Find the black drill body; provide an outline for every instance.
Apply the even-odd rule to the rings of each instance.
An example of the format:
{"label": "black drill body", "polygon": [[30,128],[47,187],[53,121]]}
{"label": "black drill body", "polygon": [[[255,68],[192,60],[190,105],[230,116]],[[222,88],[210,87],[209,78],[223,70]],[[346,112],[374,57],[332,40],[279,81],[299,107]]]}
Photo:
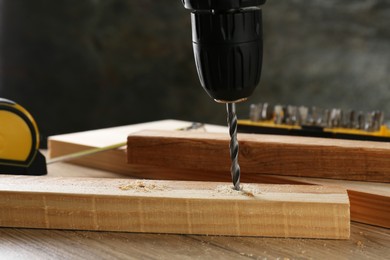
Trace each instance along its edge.
{"label": "black drill body", "polygon": [[266,0],[182,0],[184,7],[192,11],[191,12],[193,47],[197,71],[201,83],[206,92],[216,101],[228,103],[233,102],[238,102],[245,99],[251,95],[258,84],[260,80],[262,64],[263,43],[262,36],[262,11],[260,6],[264,4]]}

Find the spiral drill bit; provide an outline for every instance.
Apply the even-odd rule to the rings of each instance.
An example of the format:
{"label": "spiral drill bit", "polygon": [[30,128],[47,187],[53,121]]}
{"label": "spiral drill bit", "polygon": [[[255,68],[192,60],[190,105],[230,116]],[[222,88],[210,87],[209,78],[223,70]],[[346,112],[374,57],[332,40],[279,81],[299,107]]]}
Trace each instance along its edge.
{"label": "spiral drill bit", "polygon": [[229,133],[231,138],[230,145],[230,155],[232,163],[231,166],[231,174],[234,187],[235,190],[240,190],[240,167],[238,162],[238,158],[239,146],[237,138],[237,123],[236,108],[235,103],[226,103],[227,113],[227,121],[229,129]]}

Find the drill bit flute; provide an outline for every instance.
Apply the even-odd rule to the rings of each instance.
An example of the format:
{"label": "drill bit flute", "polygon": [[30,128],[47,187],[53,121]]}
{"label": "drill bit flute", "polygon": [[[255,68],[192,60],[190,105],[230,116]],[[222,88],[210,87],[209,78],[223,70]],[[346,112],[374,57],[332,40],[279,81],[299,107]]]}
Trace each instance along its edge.
{"label": "drill bit flute", "polygon": [[232,163],[231,166],[231,174],[234,187],[235,190],[239,191],[240,189],[240,167],[238,161],[239,144],[237,138],[237,124],[236,107],[235,103],[226,103],[227,113],[227,121],[229,129],[229,133],[231,138],[230,145],[230,155]]}

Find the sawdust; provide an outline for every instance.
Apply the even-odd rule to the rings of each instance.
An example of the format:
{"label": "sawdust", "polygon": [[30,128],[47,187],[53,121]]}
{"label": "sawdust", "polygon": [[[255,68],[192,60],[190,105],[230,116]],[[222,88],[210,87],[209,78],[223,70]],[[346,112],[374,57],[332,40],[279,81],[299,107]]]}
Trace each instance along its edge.
{"label": "sawdust", "polygon": [[243,195],[245,196],[254,198],[256,195],[261,194],[261,193],[260,189],[257,186],[253,185],[247,184],[245,185],[241,185],[241,189],[238,191],[234,189],[232,185],[220,185],[216,187],[216,191],[219,193],[224,194],[232,194],[232,195],[236,194]]}
{"label": "sawdust", "polygon": [[363,248],[364,246],[363,242],[361,242],[360,240],[356,242],[356,244],[359,248]]}
{"label": "sawdust", "polygon": [[251,192],[246,191],[242,190],[241,192],[245,195],[249,197],[255,197],[255,195]]}
{"label": "sawdust", "polygon": [[150,192],[154,190],[158,190],[161,191],[166,190],[167,187],[159,185],[157,185],[153,183],[149,183],[139,180],[133,182],[132,183],[120,186],[119,185],[119,189],[124,190],[133,190],[141,192]]}

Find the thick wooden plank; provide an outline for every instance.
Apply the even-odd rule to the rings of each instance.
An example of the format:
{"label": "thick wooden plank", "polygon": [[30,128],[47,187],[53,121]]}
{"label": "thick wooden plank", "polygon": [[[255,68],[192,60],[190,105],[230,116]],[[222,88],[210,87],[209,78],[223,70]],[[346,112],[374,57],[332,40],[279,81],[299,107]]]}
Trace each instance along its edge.
{"label": "thick wooden plank", "polygon": [[[242,171],[248,174],[252,173],[339,179],[384,182],[390,182],[390,143],[328,139],[303,137],[281,136],[250,134],[239,134],[238,138],[240,145],[239,160]],[[226,134],[212,133],[161,131],[143,131],[131,134],[128,138],[128,163],[135,165],[154,165],[160,167],[190,169],[201,171],[205,170],[216,171],[229,171],[230,167],[229,146],[230,137]]]}
{"label": "thick wooden plank", "polygon": [[[330,185],[338,185],[347,189],[349,194],[351,205],[351,219],[360,222],[390,228],[390,183],[382,183],[310,178],[269,175],[243,172],[241,177],[244,182],[271,183],[278,184],[307,184]],[[123,149],[96,154],[71,161],[71,163],[86,166],[90,168],[101,169],[133,177],[155,179],[182,180],[223,181],[230,181],[230,173],[225,171],[199,171],[174,168],[164,168],[151,165],[134,166],[126,164],[126,151]],[[55,136],[49,138],[49,142],[51,158],[90,148],[101,147],[105,145],[111,145],[117,142],[122,142],[131,131],[142,130],[143,128],[134,129],[133,126],[126,126],[99,130]],[[183,127],[191,122],[175,121],[169,120],[171,129]],[[207,132],[216,131],[224,131],[224,128],[207,128]],[[64,174],[71,176],[80,176],[76,172],[68,171]],[[153,127],[160,128],[160,122],[156,122]],[[165,122],[161,127],[163,130],[167,126]],[[56,166],[50,164],[49,171],[51,167]],[[172,167],[177,167],[176,164]]]}
{"label": "thick wooden plank", "polygon": [[386,183],[372,183],[368,182],[346,181],[340,180],[336,181],[327,179],[303,178],[295,177],[284,177],[280,179],[282,180],[270,182],[273,183],[308,184],[329,185],[338,185],[347,188],[351,206],[351,219],[359,222],[390,228],[390,185]]}
{"label": "thick wooden plank", "polygon": [[191,182],[90,178],[69,178],[18,176],[0,176],[0,226],[59,229],[94,230],[139,232],[247,236],[293,237],[347,239],[350,233],[349,200],[345,190],[335,187],[303,185],[288,185],[244,184],[243,191],[234,191],[228,183]]}
{"label": "thick wooden plank", "polygon": [[[125,259],[133,257],[139,259],[249,259],[334,259],[336,254],[339,259],[384,259],[388,256],[390,240],[390,230],[383,228],[351,222],[351,235],[349,240],[300,239],[294,238],[242,237],[158,234],[119,232],[108,232],[14,228],[0,228],[0,259]],[[102,178],[117,178],[118,174],[79,166],[67,163],[56,163],[48,166],[49,176],[97,177]]]}

